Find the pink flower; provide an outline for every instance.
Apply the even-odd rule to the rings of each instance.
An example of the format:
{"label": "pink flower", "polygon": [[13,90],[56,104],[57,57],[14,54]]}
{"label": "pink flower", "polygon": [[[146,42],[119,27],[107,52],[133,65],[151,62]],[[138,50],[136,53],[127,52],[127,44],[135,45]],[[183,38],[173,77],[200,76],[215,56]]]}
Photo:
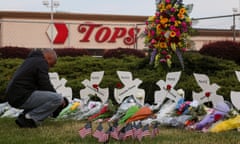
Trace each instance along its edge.
{"label": "pink flower", "polygon": [[174,16],[171,16],[170,18],[170,22],[175,22],[175,20],[176,20]]}
{"label": "pink flower", "polygon": [[161,64],[162,63],[166,63],[166,59],[160,59]]}
{"label": "pink flower", "polygon": [[150,23],[147,21],[144,23],[147,25]]}
{"label": "pink flower", "polygon": [[156,40],[154,39],[152,39],[151,42],[151,44],[156,44]]}
{"label": "pink flower", "polygon": [[171,8],[170,10],[171,12],[175,12],[177,10],[175,8]]}
{"label": "pink flower", "polygon": [[179,29],[177,29],[176,31],[175,29],[176,37],[180,37],[181,33]]}
{"label": "pink flower", "polygon": [[187,49],[188,48],[182,48],[182,50],[184,53]]}
{"label": "pink flower", "polygon": [[160,12],[156,12],[155,14],[158,18],[160,16]]}
{"label": "pink flower", "polygon": [[171,31],[175,31],[176,29],[176,27],[172,25],[171,24],[170,29]]}
{"label": "pink flower", "polygon": [[169,59],[172,57],[169,55],[168,55],[164,58]]}
{"label": "pink flower", "polygon": [[155,31],[153,30],[151,30],[151,36],[153,37],[155,35]]}
{"label": "pink flower", "polygon": [[172,1],[168,0],[165,0],[166,3],[170,3]]}

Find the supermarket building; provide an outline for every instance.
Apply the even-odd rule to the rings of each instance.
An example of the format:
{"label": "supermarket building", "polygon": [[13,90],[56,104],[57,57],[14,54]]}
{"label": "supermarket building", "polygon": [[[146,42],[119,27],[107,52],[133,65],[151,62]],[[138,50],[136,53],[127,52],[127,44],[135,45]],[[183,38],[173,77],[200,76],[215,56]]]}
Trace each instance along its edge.
{"label": "supermarket building", "polygon": [[[55,48],[79,48],[99,50],[107,49],[120,48],[118,47],[126,48],[145,49],[144,42],[144,38],[140,36],[145,27],[145,21],[149,17],[145,16],[116,15],[90,14],[68,13],[58,12],[54,13],[53,27],[51,27],[50,13],[44,12],[28,12],[6,11],[0,11],[0,47],[12,46],[16,47],[37,48],[48,48],[52,46]],[[204,44],[215,41],[222,40],[233,40],[233,30],[201,29],[196,29],[197,34],[191,37],[195,44],[193,48],[195,50],[199,50]],[[239,36],[237,32],[237,41]]]}

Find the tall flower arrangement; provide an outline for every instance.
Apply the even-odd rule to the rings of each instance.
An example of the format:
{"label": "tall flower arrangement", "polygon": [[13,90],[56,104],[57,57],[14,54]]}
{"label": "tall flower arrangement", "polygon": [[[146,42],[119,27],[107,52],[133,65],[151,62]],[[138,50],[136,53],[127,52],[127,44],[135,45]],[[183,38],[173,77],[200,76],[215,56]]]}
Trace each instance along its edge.
{"label": "tall flower arrangement", "polygon": [[191,11],[193,4],[184,6],[182,0],[156,0],[156,12],[154,16],[150,16],[146,22],[146,25],[144,33],[145,39],[145,43],[151,50],[151,57],[150,62],[156,66],[160,64],[158,63],[167,64],[170,68],[172,63],[171,57],[174,52],[178,57],[183,68],[184,68],[182,56],[182,52],[186,51],[187,45],[187,39],[189,39],[189,35],[191,30],[191,25],[192,23],[189,14]]}

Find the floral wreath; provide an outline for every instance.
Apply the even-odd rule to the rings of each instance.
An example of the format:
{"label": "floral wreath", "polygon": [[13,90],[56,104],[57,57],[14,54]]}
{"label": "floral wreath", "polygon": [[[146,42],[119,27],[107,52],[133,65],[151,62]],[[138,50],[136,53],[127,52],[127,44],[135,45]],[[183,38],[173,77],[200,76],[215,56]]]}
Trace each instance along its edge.
{"label": "floral wreath", "polygon": [[146,22],[145,32],[144,30],[145,42],[144,40],[145,45],[149,47],[151,51],[150,63],[156,66],[160,63],[165,64],[169,67],[171,67],[172,62],[171,60],[173,52],[177,55],[183,68],[184,68],[182,56],[182,52],[186,51],[188,45],[187,41],[192,28],[191,27],[192,23],[189,14],[191,12],[193,5],[191,4],[184,6],[182,0],[156,0],[156,12],[154,16],[150,16]]}

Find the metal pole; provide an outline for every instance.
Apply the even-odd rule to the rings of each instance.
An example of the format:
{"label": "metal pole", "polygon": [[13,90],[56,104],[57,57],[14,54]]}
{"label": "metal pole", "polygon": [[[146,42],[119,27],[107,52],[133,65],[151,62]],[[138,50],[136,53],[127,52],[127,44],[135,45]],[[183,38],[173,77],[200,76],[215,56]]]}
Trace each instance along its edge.
{"label": "metal pole", "polygon": [[233,41],[237,40],[236,39],[236,33],[235,24],[236,26],[235,21],[235,13],[233,16]]}
{"label": "metal pole", "polygon": [[138,39],[137,34],[138,30],[137,29],[137,25],[136,23],[134,30],[134,49],[138,49],[138,43],[137,45]]}
{"label": "metal pole", "polygon": [[54,17],[53,19],[53,13],[54,7],[53,0],[51,0],[51,6],[50,4],[51,10],[51,20],[50,24],[51,28],[51,45],[50,46],[52,50],[53,48],[53,23],[54,25],[53,21]]}

